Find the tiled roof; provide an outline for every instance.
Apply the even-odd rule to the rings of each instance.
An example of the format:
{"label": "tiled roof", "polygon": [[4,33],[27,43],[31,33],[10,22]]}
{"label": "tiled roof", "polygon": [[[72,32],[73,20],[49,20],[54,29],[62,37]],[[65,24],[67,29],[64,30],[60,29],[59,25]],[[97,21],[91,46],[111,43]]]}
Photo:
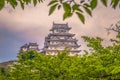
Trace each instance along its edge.
{"label": "tiled roof", "polygon": [[38,44],[36,43],[29,43],[29,46],[38,46]]}
{"label": "tiled roof", "polygon": [[69,24],[63,24],[53,23],[53,26],[51,30],[56,29],[72,29],[67,25]]}
{"label": "tiled roof", "polygon": [[28,46],[28,44],[24,44],[21,48],[27,48]]}

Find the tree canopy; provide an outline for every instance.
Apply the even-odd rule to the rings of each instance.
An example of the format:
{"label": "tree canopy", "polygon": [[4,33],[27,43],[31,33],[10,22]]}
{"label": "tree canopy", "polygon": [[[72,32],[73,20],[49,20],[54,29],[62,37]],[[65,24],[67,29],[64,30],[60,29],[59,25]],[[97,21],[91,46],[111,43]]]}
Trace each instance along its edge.
{"label": "tree canopy", "polygon": [[83,39],[88,42],[88,44],[87,46],[92,48],[93,50],[94,51],[90,52],[85,51],[85,55],[80,56],[78,55],[73,56],[69,56],[69,50],[67,50],[67,49],[62,52],[58,52],[58,55],[54,56],[41,54],[36,52],[37,51],[31,51],[23,52],[18,55],[18,60],[13,64],[7,68],[3,69],[2,67],[0,70],[0,79],[5,80],[119,80],[120,78],[120,33],[118,33],[115,40],[112,40],[113,45],[105,47],[101,44],[103,40],[104,39],[98,38],[100,37],[93,38],[85,36],[82,36]]}

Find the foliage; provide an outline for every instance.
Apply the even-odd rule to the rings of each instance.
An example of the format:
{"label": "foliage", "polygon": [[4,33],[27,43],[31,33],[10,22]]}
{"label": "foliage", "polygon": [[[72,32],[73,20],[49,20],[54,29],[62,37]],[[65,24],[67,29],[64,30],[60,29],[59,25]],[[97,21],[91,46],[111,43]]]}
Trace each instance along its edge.
{"label": "foliage", "polygon": [[3,72],[6,70],[0,70],[0,79],[5,80],[119,80],[120,78],[120,38],[120,34],[119,32],[115,40],[114,41],[112,46],[104,47],[101,44],[103,40],[102,39],[98,37],[96,38],[92,38],[85,36],[83,36],[83,39],[88,42],[88,47],[91,47],[93,50],[90,54],[88,50],[88,52],[85,53],[89,53],[82,56],[77,55],[73,56],[69,56],[69,50],[65,50],[62,52],[58,52],[58,55],[54,56],[46,55],[38,53],[35,51],[29,51],[21,53],[18,56],[18,61],[9,67],[7,68],[7,72]]}
{"label": "foliage", "polygon": [[5,80],[6,78],[6,69],[2,67],[0,67],[0,78],[1,80]]}
{"label": "foliage", "polygon": [[[57,7],[58,9],[59,10],[62,6],[64,10],[63,19],[63,20],[68,18],[72,16],[74,14],[76,14],[82,23],[85,23],[84,13],[86,13],[91,16],[92,16],[92,10],[93,10],[97,7],[98,3],[98,0],[79,0],[79,2],[75,2],[78,0],[51,0],[49,4],[48,4],[50,7],[49,14],[50,12],[49,16],[50,15],[54,12]],[[114,9],[115,8],[119,5],[120,5],[120,1],[118,0],[111,0],[111,5]],[[108,0],[101,0],[102,4],[107,7]]]}
{"label": "foliage", "polygon": [[[48,6],[50,6],[49,13],[50,16],[56,9],[60,10],[62,8],[64,9],[63,20],[64,20],[70,17],[75,14],[76,15],[77,15],[81,22],[84,23],[85,23],[84,13],[86,13],[91,16],[92,16],[92,10],[93,10],[97,7],[98,3],[99,0],[83,0],[79,0],[79,2],[75,2],[78,0],[50,0]],[[19,3],[21,6],[23,10],[26,4],[27,5],[33,3],[35,7],[38,3],[44,2],[46,0],[0,0],[0,10],[2,10],[5,5],[6,4],[10,4],[14,9]],[[110,0],[111,4],[109,5],[111,6],[115,9],[118,7],[116,6],[120,6],[120,0]],[[108,3],[108,0],[100,0],[101,1],[103,5],[107,7]]]}

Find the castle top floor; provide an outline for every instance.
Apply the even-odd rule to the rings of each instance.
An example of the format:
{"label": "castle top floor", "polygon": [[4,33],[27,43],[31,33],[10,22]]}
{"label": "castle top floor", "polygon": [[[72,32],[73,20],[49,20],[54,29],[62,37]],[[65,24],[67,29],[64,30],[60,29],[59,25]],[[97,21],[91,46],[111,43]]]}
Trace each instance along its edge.
{"label": "castle top floor", "polygon": [[52,29],[49,30],[52,31],[54,33],[65,33],[67,32],[72,28],[68,26],[68,23],[64,24],[58,24],[53,22]]}

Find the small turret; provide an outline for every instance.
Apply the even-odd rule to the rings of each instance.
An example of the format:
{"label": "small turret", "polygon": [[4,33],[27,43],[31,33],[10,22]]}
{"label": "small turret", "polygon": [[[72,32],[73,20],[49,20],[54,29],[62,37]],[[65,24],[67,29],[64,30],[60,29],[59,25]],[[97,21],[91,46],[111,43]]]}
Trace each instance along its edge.
{"label": "small turret", "polygon": [[22,52],[30,50],[34,50],[39,51],[38,44],[36,43],[31,43],[27,44],[24,44],[22,47],[21,45],[20,52]]}

